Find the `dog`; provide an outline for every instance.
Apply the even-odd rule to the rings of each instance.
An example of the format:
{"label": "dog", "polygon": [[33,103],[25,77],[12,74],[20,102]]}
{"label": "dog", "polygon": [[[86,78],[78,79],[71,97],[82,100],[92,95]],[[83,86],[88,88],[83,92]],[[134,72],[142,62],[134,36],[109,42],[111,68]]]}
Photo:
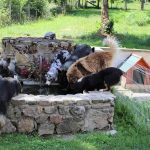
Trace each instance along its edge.
{"label": "dog", "polygon": [[5,117],[7,110],[8,103],[10,102],[12,97],[20,93],[22,88],[22,86],[18,79],[10,77],[4,78],[0,77],[0,128],[2,128],[5,124]]}
{"label": "dog", "polygon": [[64,89],[68,89],[69,88],[68,84],[69,85],[66,74],[68,72],[65,70],[59,70],[58,73],[58,82],[61,88]]}
{"label": "dog", "polygon": [[[12,64],[12,62],[10,58],[4,59],[2,58],[0,61],[0,76],[5,77],[13,77],[14,75],[14,69],[13,71],[14,67]],[[11,67],[13,66],[13,68]]]}
{"label": "dog", "polygon": [[45,76],[46,78],[46,84],[49,85],[53,82],[57,81],[58,75],[58,70],[61,70],[62,65],[63,65],[70,56],[70,54],[67,50],[63,50],[59,52],[55,55],[55,56],[53,60],[49,69],[49,70]]}
{"label": "dog", "polygon": [[75,48],[74,52],[73,52],[68,60],[63,64],[62,69],[63,70],[68,70],[69,67],[76,61],[80,58],[84,57],[88,55],[89,55],[89,54],[94,52],[94,48],[91,48],[89,45],[85,44],[78,44],[80,45],[76,45]]}
{"label": "dog", "polygon": [[119,69],[114,67],[110,67],[105,69],[104,69],[96,73],[91,74],[84,77],[80,79],[75,83],[71,85],[71,87],[75,93],[82,93],[84,91],[86,92],[96,90],[105,89],[103,90],[108,91],[112,88],[111,87],[119,83],[120,79],[123,74],[123,72]]}
{"label": "dog", "polygon": [[89,55],[82,58],[81,58],[74,63],[70,66],[67,72],[67,78],[69,83],[72,84],[78,81],[78,79],[79,79],[92,73],[94,73],[99,72],[99,71],[108,67],[114,66],[117,67],[113,64],[115,64],[119,53],[119,45],[117,41],[114,37],[107,37],[103,42],[109,46],[111,50],[109,51],[96,52],[89,54]]}

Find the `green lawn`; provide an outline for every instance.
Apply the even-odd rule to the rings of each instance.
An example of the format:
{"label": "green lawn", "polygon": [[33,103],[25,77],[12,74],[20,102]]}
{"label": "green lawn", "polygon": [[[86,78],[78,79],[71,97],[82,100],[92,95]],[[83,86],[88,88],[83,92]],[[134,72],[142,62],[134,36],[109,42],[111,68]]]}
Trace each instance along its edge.
{"label": "green lawn", "polygon": [[[0,136],[0,150],[149,150],[150,146],[150,122],[149,124],[150,118],[150,102],[146,102],[141,104],[132,101],[127,98],[119,97],[116,101],[114,122],[115,126],[116,131],[117,129],[117,134],[113,136],[109,135],[96,131],[92,133],[77,134],[73,136],[67,137],[55,137],[57,136],[43,138],[36,135],[12,134],[4,135]],[[144,114],[145,117],[144,117],[140,114]]]}
{"label": "green lawn", "polygon": [[[92,46],[102,46],[102,37],[98,36],[97,32],[100,27],[100,10],[94,9],[88,9],[84,10],[80,9],[82,10],[77,10],[72,12],[72,13],[65,15],[61,15],[55,18],[51,18],[50,20],[39,20],[34,22],[30,22],[22,25],[18,24],[17,24],[2,28],[0,28],[0,40],[4,37],[16,37],[25,36],[28,34],[31,36],[42,36],[48,31],[52,31],[56,33],[57,37],[58,38],[62,38],[71,39],[75,41],[75,43],[86,43],[91,45]],[[112,19],[113,19],[115,23],[114,28],[115,35],[116,35],[120,42],[122,47],[150,49],[150,10],[146,9],[145,11],[141,11],[137,9],[135,10],[130,10],[126,11],[122,10],[112,9],[110,11],[110,15]]]}

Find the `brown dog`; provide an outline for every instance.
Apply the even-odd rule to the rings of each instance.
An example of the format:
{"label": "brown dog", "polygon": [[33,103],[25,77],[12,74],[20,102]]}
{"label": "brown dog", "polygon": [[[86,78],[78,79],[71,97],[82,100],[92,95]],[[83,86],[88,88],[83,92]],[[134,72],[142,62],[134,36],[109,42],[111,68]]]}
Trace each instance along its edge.
{"label": "brown dog", "polygon": [[78,60],[73,64],[70,67],[67,72],[67,78],[69,83],[72,84],[76,82],[79,79],[83,77],[92,73],[94,73],[99,72],[99,71],[108,67],[114,66],[113,64],[116,58],[117,58],[116,56],[118,53],[119,52],[118,43],[114,37],[107,37],[104,41],[105,44],[109,45],[109,46],[111,50],[109,51],[105,51],[92,53],[87,56],[82,58]]}

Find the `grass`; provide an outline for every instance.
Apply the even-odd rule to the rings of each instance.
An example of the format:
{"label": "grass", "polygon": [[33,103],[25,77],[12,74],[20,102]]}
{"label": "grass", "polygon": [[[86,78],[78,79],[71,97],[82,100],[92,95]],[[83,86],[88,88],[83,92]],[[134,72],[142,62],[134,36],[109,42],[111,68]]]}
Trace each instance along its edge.
{"label": "grass", "polygon": [[[35,150],[33,149],[40,150],[78,150],[114,150],[121,150],[119,149],[128,150],[149,150],[150,144],[149,135],[150,137],[150,129],[149,122],[143,119],[143,117],[141,113],[145,114],[146,119],[150,119],[150,102],[147,102],[140,104],[130,100],[128,98],[122,97],[118,97],[116,101],[115,114],[115,125],[117,130],[117,134],[113,136],[109,135],[99,132],[88,133],[82,134],[77,134],[73,136],[67,138],[61,137],[51,137],[43,138],[38,136],[34,134],[33,135],[15,134],[6,134],[1,136],[0,139],[0,150]],[[140,115],[139,113],[138,109],[139,111],[140,109]]]}
{"label": "grass", "polygon": [[[2,28],[0,28],[0,40],[4,37],[16,37],[25,36],[28,34],[31,36],[43,36],[46,32],[51,31],[55,32],[57,36],[57,38],[64,38],[73,40],[76,43],[84,43],[88,44],[92,46],[102,46],[102,37],[99,37],[97,33],[100,27],[100,10],[96,9],[89,9],[81,10],[83,9],[79,10],[76,10],[69,14],[65,15],[59,15],[58,17],[49,19],[50,20],[43,20],[41,19],[37,21],[27,23],[22,25],[18,24],[14,24],[10,26]],[[148,6],[150,6],[150,4],[146,6],[146,10],[144,11],[139,11],[137,7],[137,9],[125,11],[120,9],[111,9],[110,11],[110,15],[112,19],[113,19],[115,23],[114,26],[114,30],[115,34],[120,42],[122,47],[132,48],[136,48],[138,49],[142,48],[145,49],[149,49],[150,47],[150,8],[148,11]]]}

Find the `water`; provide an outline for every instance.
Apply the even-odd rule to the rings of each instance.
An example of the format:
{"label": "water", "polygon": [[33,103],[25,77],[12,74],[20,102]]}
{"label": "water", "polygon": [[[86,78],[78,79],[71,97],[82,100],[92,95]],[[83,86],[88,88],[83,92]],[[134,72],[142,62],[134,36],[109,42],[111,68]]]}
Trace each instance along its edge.
{"label": "water", "polygon": [[23,87],[23,91],[22,93],[26,94],[41,95],[63,95],[70,94],[70,93],[67,89],[63,89],[58,85],[50,85],[52,86],[42,85],[43,86],[39,85],[24,85]]}

